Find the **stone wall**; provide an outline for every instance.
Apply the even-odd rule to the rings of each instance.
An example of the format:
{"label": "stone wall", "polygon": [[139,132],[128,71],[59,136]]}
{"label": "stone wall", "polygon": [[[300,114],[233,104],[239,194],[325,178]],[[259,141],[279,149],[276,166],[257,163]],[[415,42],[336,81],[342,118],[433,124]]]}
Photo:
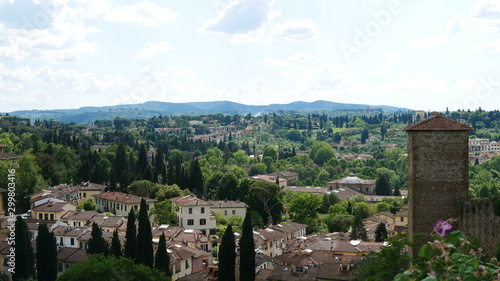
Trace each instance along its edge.
{"label": "stone wall", "polygon": [[468,238],[471,234],[479,239],[483,248],[486,253],[492,254],[495,249],[497,243],[500,242],[500,216],[494,214],[494,204],[492,200],[488,199],[475,199],[462,203],[462,214],[458,221],[458,227]]}

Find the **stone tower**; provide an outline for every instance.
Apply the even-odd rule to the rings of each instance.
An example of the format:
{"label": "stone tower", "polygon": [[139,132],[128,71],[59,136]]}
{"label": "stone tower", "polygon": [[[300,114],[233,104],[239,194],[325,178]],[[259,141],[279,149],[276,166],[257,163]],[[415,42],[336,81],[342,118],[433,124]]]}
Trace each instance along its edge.
{"label": "stone tower", "polygon": [[417,233],[425,234],[427,241],[436,221],[457,218],[460,214],[460,204],[464,201],[469,199],[468,190],[468,140],[470,127],[439,115],[437,112],[433,112],[431,117],[402,129],[408,133],[408,190],[409,212],[409,223],[408,228],[410,237]]}

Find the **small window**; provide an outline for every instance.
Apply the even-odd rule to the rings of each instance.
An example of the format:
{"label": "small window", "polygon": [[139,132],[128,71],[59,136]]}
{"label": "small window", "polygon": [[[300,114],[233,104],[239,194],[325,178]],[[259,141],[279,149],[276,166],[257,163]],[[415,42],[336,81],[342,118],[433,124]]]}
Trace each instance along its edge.
{"label": "small window", "polygon": [[232,215],[235,215],[236,213],[236,211],[234,210],[232,210]]}
{"label": "small window", "polygon": [[192,214],[192,208],[189,208],[188,210],[188,214]]}
{"label": "small window", "polygon": [[402,222],[404,222],[404,217],[401,217],[400,220]]}
{"label": "small window", "polygon": [[227,216],[228,212],[227,214],[227,210],[224,210],[224,215]]}
{"label": "small window", "polygon": [[185,260],[185,269],[188,269],[189,267],[189,260]]}
{"label": "small window", "polygon": [[215,235],[216,233],[216,229],[210,229],[210,235]]}
{"label": "small window", "polygon": [[50,214],[50,220],[54,220],[54,214]]}
{"label": "small window", "polygon": [[194,220],[192,219],[188,219],[187,222],[188,225],[194,225]]}
{"label": "small window", "polygon": [[206,225],[206,219],[200,219],[200,225]]}
{"label": "small window", "polygon": [[76,239],[72,238],[70,240],[70,245],[74,245],[75,244],[75,240]]}
{"label": "small window", "polygon": [[295,266],[296,272],[301,272],[299,273],[303,272],[303,267],[301,266]]}
{"label": "small window", "polygon": [[42,220],[43,218],[43,214],[39,214],[39,219]]}
{"label": "small window", "polygon": [[87,197],[87,196],[85,192],[83,194],[84,199],[85,198]]}
{"label": "small window", "polygon": [[201,213],[204,214],[205,212],[205,208],[203,207],[201,207]]}

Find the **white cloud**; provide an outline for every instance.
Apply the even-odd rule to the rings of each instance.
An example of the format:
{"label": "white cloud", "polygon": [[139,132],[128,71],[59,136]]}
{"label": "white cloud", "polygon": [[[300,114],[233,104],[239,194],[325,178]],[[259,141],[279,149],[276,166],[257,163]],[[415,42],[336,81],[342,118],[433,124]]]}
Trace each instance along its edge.
{"label": "white cloud", "polygon": [[269,65],[279,67],[289,67],[293,65],[287,62],[276,58],[268,57],[267,58],[263,60],[260,64]]}
{"label": "white cloud", "polygon": [[78,59],[84,54],[93,54],[96,50],[96,43],[87,41],[88,34],[99,32],[100,30],[94,27],[85,25],[86,15],[85,10],[81,7],[73,8],[62,2],[58,1],[43,2],[33,7],[40,10],[35,14],[44,20],[35,20],[39,17],[26,18],[22,28],[6,27],[0,25],[0,41],[5,42],[0,49],[0,57],[19,61],[29,59],[41,59],[47,62],[52,62],[74,60]]}
{"label": "white cloud", "polygon": [[169,9],[160,7],[153,3],[146,0],[141,2],[133,5],[115,8],[107,12],[104,17],[104,20],[116,22],[125,22],[138,23],[150,26],[156,26],[163,22],[170,21],[174,20],[178,15]]}
{"label": "white cloud", "polygon": [[225,8],[219,12],[217,16],[204,23],[204,25],[197,31],[209,31],[233,35],[250,33],[264,26],[270,20],[280,15],[281,11],[273,11],[272,7],[274,0],[270,1],[264,0],[236,0],[227,4]]}
{"label": "white cloud", "polygon": [[301,41],[305,40],[314,39],[318,36],[319,32],[319,28],[315,22],[309,19],[301,19],[293,21],[288,21],[284,23],[277,24],[273,27],[271,37],[276,40],[280,40]]}
{"label": "white cloud", "polygon": [[303,53],[298,53],[294,54],[289,57],[289,60],[296,62],[306,62],[312,60],[313,58],[312,56],[306,53],[302,52]]}
{"label": "white cloud", "polygon": [[498,40],[493,40],[484,42],[472,48],[472,52],[496,52],[496,53],[500,52],[500,39],[496,39]]}
{"label": "white cloud", "polygon": [[399,53],[388,53],[380,56],[378,57],[384,61],[384,65],[381,67],[379,67],[369,71],[368,72],[369,75],[382,75],[386,74],[389,70],[390,65],[395,63],[401,59],[401,57]]}
{"label": "white cloud", "polygon": [[452,35],[457,33],[465,28],[466,26],[465,18],[462,15],[456,14],[454,15],[453,15],[451,19],[448,23],[448,33]]}
{"label": "white cloud", "polygon": [[151,42],[146,42],[143,47],[136,56],[137,58],[144,59],[148,59],[155,55],[157,53],[164,53],[174,49],[170,42],[164,41],[163,41],[155,43]]}
{"label": "white cloud", "polygon": [[448,42],[448,35],[446,34],[441,34],[441,35],[434,37],[425,37],[415,40],[410,43],[410,45],[417,47],[424,48],[429,48],[440,47],[444,45]]}

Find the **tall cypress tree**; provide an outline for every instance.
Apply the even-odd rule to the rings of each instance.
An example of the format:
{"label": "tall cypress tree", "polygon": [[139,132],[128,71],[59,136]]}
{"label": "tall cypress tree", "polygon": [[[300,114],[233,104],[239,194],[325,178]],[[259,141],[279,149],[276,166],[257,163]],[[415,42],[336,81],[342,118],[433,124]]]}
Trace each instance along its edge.
{"label": "tall cypress tree", "polygon": [[158,247],[156,254],[155,259],[154,269],[155,268],[165,273],[166,276],[171,276],[170,268],[169,266],[170,262],[170,258],[167,251],[166,246],[166,239],[164,233],[161,234],[159,242]]}
{"label": "tall cypress tree", "polygon": [[199,165],[198,159],[194,158],[191,162],[190,164],[189,181],[189,189],[200,198],[202,198],[204,189],[203,186],[204,180],[203,182],[203,177],[200,166]]}
{"label": "tall cypress tree", "polygon": [[141,143],[139,147],[139,149],[138,158],[135,166],[135,170],[136,176],[141,177],[142,177],[145,171],[148,166],[147,153],[146,146],[143,144],[145,143]]}
{"label": "tall cypress tree", "polygon": [[219,268],[218,273],[219,271],[218,280],[221,281],[235,281],[235,257],[236,259],[235,246],[234,235],[231,223],[227,227],[222,239],[219,251]]}
{"label": "tall cypress tree", "polygon": [[113,233],[113,235],[111,243],[111,255],[113,255],[118,258],[119,257],[122,255],[121,244],[118,234],[118,232],[116,229]]}
{"label": "tall cypress tree", "polygon": [[109,251],[108,246],[106,241],[103,237],[102,235],[102,231],[99,227],[95,221],[92,226],[91,238],[89,239],[88,244],[87,254],[101,254],[108,255]]}
{"label": "tall cypress tree", "polygon": [[247,211],[243,224],[242,229],[242,233],[241,237],[239,241],[240,251],[240,268],[239,266],[240,274],[240,281],[255,281],[255,247],[253,233],[252,223],[250,214]]}
{"label": "tall cypress tree", "polygon": [[375,231],[375,242],[383,242],[387,239],[388,235],[387,231],[386,226],[383,222],[380,222],[377,226],[376,230]]}
{"label": "tall cypress tree", "polygon": [[29,237],[28,228],[26,222],[19,216],[18,216],[15,223],[15,243],[14,247],[15,255],[15,271],[13,275],[13,280],[18,281],[23,279],[36,278],[35,262],[35,258],[31,241]]}
{"label": "tall cypress tree", "polygon": [[144,198],[142,198],[141,201],[139,215],[138,220],[139,226],[138,224],[137,245],[137,258],[136,256],[137,263],[143,264],[150,267],[153,267],[153,261],[154,257],[153,254],[152,235],[150,221],[147,212],[147,206]]}
{"label": "tall cypress tree", "polygon": [[390,182],[388,176],[385,174],[381,174],[376,181],[375,190],[376,195],[391,195],[392,191],[390,186]]}
{"label": "tall cypress tree", "polygon": [[137,256],[137,231],[135,223],[136,222],[134,209],[132,208],[129,213],[127,222],[127,226],[126,230],[124,254],[125,257],[130,259],[135,260]]}
{"label": "tall cypress tree", "polygon": [[38,235],[36,239],[36,245],[37,249],[36,256],[36,266],[38,278],[39,281],[52,281],[56,280],[57,276],[57,250],[56,239],[53,233],[49,231],[49,230],[46,224],[43,223],[38,226]]}

